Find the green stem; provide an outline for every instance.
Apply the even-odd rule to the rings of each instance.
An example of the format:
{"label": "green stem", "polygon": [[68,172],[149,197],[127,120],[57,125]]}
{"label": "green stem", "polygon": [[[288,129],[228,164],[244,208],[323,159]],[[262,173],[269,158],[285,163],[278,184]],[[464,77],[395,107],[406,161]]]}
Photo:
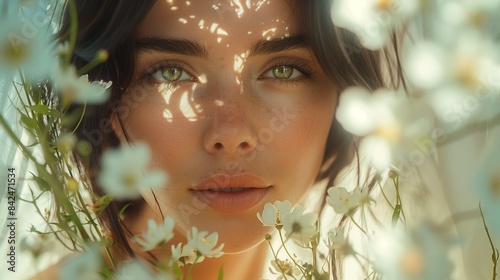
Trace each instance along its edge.
{"label": "green stem", "polygon": [[70,0],[69,2],[71,23],[70,22],[69,45],[69,51],[65,58],[65,65],[69,65],[70,64],[70,60],[71,54],[72,53],[76,42],[76,38],[78,29],[78,15],[76,5],[74,0]]}
{"label": "green stem", "polygon": [[[50,229],[53,234],[54,232],[54,234],[56,238],[63,246],[69,250],[73,251],[74,250],[74,246],[73,249],[68,246],[59,236],[56,231],[52,228],[51,224],[45,217],[42,213],[35,201],[33,200],[33,204],[36,210],[42,218],[46,223]],[[34,196],[33,192],[30,187],[30,191],[33,199]]]}
{"label": "green stem", "polygon": [[496,249],[493,243],[487,226],[485,220],[481,205],[479,203],[479,208],[483,224],[484,228],[492,250],[492,251],[493,273],[492,280],[495,280],[497,275],[496,269],[497,271],[497,265],[499,258],[499,254],[498,249]]}
{"label": "green stem", "polygon": [[279,236],[281,241],[283,245],[283,247],[285,251],[289,257],[297,267],[301,270],[302,274],[305,274],[305,271],[303,267],[299,265],[289,252],[286,246],[285,245],[285,240],[283,238],[283,234],[282,236],[281,230],[278,230]]}
{"label": "green stem", "polygon": [[86,111],[87,106],[88,105],[84,104],[83,109],[83,111],[77,124],[73,130],[70,134],[74,134],[78,128],[81,124],[82,120],[83,121]]}
{"label": "green stem", "polygon": [[282,267],[280,266],[278,261],[276,252],[274,250],[269,240],[268,243],[268,244],[273,254],[274,259],[283,276],[285,279],[286,280],[287,278]]}
{"label": "green stem", "polygon": [[317,267],[316,259],[317,247],[315,245],[316,242],[314,240],[314,243],[312,247],[311,248],[312,253],[313,269],[313,273],[317,272],[319,271]]}
{"label": "green stem", "polygon": [[366,236],[368,236],[367,232],[356,222],[352,216],[349,216],[350,220],[363,232]]}
{"label": "green stem", "polygon": [[191,274],[192,270],[197,262],[197,261],[199,258],[198,252],[197,255],[193,263],[194,264],[191,264],[188,270],[187,275],[188,280],[192,280],[192,278]]}
{"label": "green stem", "polygon": [[[80,76],[85,74],[93,68],[101,63],[105,62],[107,58],[107,54],[105,51],[101,51],[97,53],[97,54],[90,62],[79,69],[77,74]],[[100,54],[103,53],[104,55],[104,57]]]}
{"label": "green stem", "polygon": [[395,208],[387,197],[380,182],[378,182],[378,184],[381,190],[381,192],[385,200],[389,205],[392,209],[393,211]]}

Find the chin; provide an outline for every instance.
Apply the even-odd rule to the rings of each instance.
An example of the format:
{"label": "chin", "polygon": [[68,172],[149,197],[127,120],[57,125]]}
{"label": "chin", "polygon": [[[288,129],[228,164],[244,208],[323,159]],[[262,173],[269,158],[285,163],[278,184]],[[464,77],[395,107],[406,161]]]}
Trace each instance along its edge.
{"label": "chin", "polygon": [[256,213],[260,211],[260,208],[253,211],[248,211],[244,213],[232,214],[224,214],[218,213],[209,209],[200,213],[199,215],[193,216],[188,226],[196,226],[200,231],[217,232],[219,236],[219,244],[224,243],[223,251],[228,254],[236,254],[245,252],[254,248],[265,241],[265,236],[273,231],[274,227],[264,227],[257,217]]}
{"label": "chin", "polygon": [[223,250],[225,254],[238,254],[246,252],[251,250],[257,247],[262,244],[265,240],[265,235],[272,232],[273,230],[269,228],[265,229],[264,226],[262,231],[250,231],[244,236],[233,236],[235,235],[230,233],[220,236],[220,242],[225,244]]}

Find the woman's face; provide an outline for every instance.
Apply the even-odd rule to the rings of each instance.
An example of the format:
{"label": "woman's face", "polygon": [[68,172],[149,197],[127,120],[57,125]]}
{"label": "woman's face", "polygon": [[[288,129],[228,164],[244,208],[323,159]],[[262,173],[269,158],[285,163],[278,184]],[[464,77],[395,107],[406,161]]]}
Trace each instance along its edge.
{"label": "woman's face", "polygon": [[[256,216],[267,202],[286,200],[297,203],[314,182],[322,162],[327,137],[334,114],[335,102],[335,89],[309,50],[300,21],[289,1],[158,1],[138,26],[135,35],[138,46],[134,78],[122,99],[130,104],[131,110],[121,116],[125,131],[132,142],[143,141],[148,143],[153,151],[154,167],[164,169],[170,176],[168,184],[154,194],[163,212],[175,219],[178,232],[184,233],[195,225],[201,230],[218,231],[225,252],[243,251],[261,242],[269,229],[262,226]],[[151,192],[142,195],[152,208],[159,209]]]}

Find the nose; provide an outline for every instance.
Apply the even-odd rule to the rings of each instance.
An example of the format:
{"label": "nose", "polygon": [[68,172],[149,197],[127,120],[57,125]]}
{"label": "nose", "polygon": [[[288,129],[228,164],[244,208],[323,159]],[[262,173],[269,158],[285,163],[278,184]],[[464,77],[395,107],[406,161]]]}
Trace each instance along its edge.
{"label": "nose", "polygon": [[210,119],[211,119],[210,124],[205,134],[204,140],[204,144],[206,151],[212,154],[224,154],[232,156],[237,155],[244,155],[250,153],[256,146],[257,140],[252,131],[248,118],[244,116],[244,111],[243,113],[239,106],[225,105],[214,107]]}

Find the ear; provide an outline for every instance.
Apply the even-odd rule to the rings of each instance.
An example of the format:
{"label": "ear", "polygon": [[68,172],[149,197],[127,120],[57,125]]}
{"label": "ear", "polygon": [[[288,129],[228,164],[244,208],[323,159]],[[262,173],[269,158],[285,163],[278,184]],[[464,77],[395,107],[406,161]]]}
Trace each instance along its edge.
{"label": "ear", "polygon": [[117,137],[120,141],[121,144],[124,144],[128,142],[125,136],[125,133],[122,124],[122,122],[117,115],[118,114],[112,114],[110,120],[112,128]]}

